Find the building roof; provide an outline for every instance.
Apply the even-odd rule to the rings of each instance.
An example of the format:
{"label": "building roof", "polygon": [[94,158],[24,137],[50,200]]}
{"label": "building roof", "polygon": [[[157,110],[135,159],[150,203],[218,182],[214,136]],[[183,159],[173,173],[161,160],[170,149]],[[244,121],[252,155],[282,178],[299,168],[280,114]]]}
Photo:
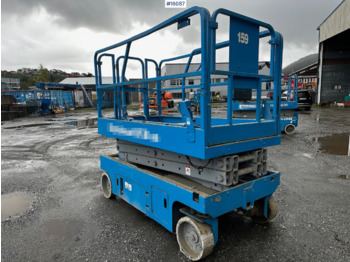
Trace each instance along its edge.
{"label": "building roof", "polygon": [[350,12],[350,0],[343,0],[331,13],[321,24],[317,29],[319,30],[319,42],[322,42],[332,37],[345,31],[350,28],[350,18],[349,14]]}
{"label": "building roof", "polygon": [[316,53],[304,57],[294,62],[282,69],[282,73],[286,75],[296,74],[299,75],[307,71],[309,75],[316,75],[317,73],[316,71],[314,72],[309,70],[316,70],[317,70],[318,60],[318,54]]}
{"label": "building roof", "polygon": [[331,17],[336,10],[343,4],[345,0],[343,0],[343,1],[339,3],[337,7],[329,14],[317,28],[318,31],[320,27],[327,21],[329,17]]}

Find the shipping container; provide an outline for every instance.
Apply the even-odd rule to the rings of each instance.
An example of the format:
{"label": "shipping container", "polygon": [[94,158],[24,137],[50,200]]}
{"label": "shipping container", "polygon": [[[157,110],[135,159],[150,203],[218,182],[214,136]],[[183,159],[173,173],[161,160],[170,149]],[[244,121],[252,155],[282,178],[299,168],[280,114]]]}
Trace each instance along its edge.
{"label": "shipping container", "polygon": [[74,90],[74,98],[75,104],[74,102],[75,107],[84,107],[84,94],[82,90]]}
{"label": "shipping container", "polygon": [[113,91],[108,90],[104,90],[103,93],[103,100],[102,107],[105,108],[109,108],[113,107]]}
{"label": "shipping container", "polygon": [[[94,103],[92,99],[92,91],[90,90],[86,90],[87,96],[88,94],[89,99],[87,97],[85,93],[84,94],[84,107],[94,107],[96,106],[96,102]],[[92,104],[90,103],[91,100]],[[90,99],[90,101],[88,100]]]}
{"label": "shipping container", "polygon": [[25,103],[27,101],[33,100],[35,99],[34,92],[32,91],[6,91],[8,92],[3,92],[0,94],[5,95],[10,95],[14,96],[16,104],[17,103]]}
{"label": "shipping container", "polygon": [[64,107],[63,99],[62,95],[62,91],[60,90],[50,90],[51,100],[51,110],[54,106],[55,108],[60,107]]}
{"label": "shipping container", "polygon": [[41,101],[41,114],[46,114],[48,113],[51,102],[51,98],[50,91],[46,90],[42,90],[38,91],[34,91],[35,98],[40,101]]}
{"label": "shipping container", "polygon": [[63,91],[62,94],[64,106],[66,110],[71,109],[69,108],[74,108],[73,96],[73,92],[71,91]]}

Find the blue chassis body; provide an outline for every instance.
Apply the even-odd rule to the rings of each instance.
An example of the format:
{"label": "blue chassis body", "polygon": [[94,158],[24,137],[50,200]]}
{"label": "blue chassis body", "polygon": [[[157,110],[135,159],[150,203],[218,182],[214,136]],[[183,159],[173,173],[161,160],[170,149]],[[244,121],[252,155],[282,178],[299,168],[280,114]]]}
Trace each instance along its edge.
{"label": "blue chassis body", "polygon": [[[193,187],[173,181],[166,176],[146,169],[136,167],[136,166],[120,160],[114,156],[101,156],[101,168],[109,174],[111,181],[113,194],[123,199],[142,212],[159,223],[171,232],[173,232],[180,214],[178,207],[183,206],[191,208],[210,217],[201,221],[211,225],[213,231],[215,245],[218,238],[218,225],[217,218],[222,215],[239,208],[246,210],[254,205],[254,201],[264,198],[266,202],[274,192],[280,183],[280,176],[278,172],[268,172],[268,175],[232,187],[226,190],[210,194],[205,193]],[[193,218],[198,220],[198,216]],[[192,214],[185,214],[190,216]]]}

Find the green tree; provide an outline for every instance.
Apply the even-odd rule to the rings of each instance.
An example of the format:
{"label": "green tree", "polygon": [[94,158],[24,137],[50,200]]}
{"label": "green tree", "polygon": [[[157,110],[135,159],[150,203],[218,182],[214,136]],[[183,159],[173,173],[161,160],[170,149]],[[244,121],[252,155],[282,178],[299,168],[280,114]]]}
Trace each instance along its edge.
{"label": "green tree", "polygon": [[54,74],[50,74],[50,82],[59,82],[65,79],[66,77],[67,76],[58,75],[60,74],[56,74],[52,73]]}
{"label": "green tree", "polygon": [[39,70],[39,74],[33,77],[34,82],[49,82],[50,80],[50,73],[48,69],[44,68],[42,64],[40,64]]}
{"label": "green tree", "polygon": [[19,76],[21,89],[26,90],[29,88],[30,84],[29,85],[30,77],[23,74],[20,74]]}

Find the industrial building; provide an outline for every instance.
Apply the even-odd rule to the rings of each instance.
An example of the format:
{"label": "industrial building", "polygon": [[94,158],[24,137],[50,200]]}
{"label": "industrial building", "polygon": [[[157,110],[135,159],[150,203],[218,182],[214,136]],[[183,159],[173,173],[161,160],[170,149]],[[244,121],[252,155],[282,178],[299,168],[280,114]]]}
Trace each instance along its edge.
{"label": "industrial building", "polygon": [[283,67],[282,73],[285,75],[290,75],[294,74],[298,76],[298,89],[306,89],[311,91],[315,91],[316,89],[317,78],[318,58],[318,54],[316,53],[304,57],[292,63],[284,68]]}
{"label": "industrial building", "polygon": [[[222,98],[227,98],[227,84],[226,84],[228,80],[227,76],[212,74],[211,77],[211,84],[215,84],[211,88],[211,96],[214,97],[218,94]],[[187,77],[184,84],[181,79],[173,79],[162,82],[162,88],[170,88],[184,86],[196,86],[200,85],[201,79],[198,75],[194,77]],[[186,63],[168,63],[163,66],[161,71],[163,76],[170,75],[175,75],[184,73],[187,65]],[[270,66],[269,62],[259,62],[259,74],[264,75],[270,75]],[[242,99],[238,97],[237,100],[250,100],[254,96],[255,92],[252,94],[251,90],[247,90],[249,94],[244,94],[243,90],[239,95]],[[216,70],[228,71],[228,65],[227,61],[222,63],[216,63]],[[182,95],[181,89],[171,91],[173,92],[173,99],[177,100],[181,99]],[[192,63],[189,67],[188,72],[194,72],[200,68],[200,63]],[[188,98],[191,89],[186,89],[186,97]],[[266,83],[262,83],[262,90],[266,90]],[[224,83],[221,86],[220,83]],[[237,89],[235,95],[237,95]]]}
{"label": "industrial building", "polygon": [[319,54],[318,75],[317,104],[321,105],[323,104],[337,102],[343,102],[346,96],[349,96],[350,92],[350,0],[343,0],[338,6],[320,25],[317,29],[319,30]]}
{"label": "industrial building", "polygon": [[[95,77],[70,77],[61,81],[60,84],[65,85],[79,85],[84,87],[87,89],[91,90],[96,91],[96,86]],[[139,94],[136,92],[127,92],[126,98],[127,102],[127,104],[132,104],[139,103]],[[107,85],[109,84],[113,84],[113,77],[103,77],[102,79],[102,83]],[[108,100],[112,99],[112,92],[106,92],[105,90],[105,96],[109,96]],[[133,81],[138,79],[131,79],[128,81]],[[141,85],[138,86],[141,87]]]}
{"label": "industrial building", "polygon": [[[83,85],[86,89],[96,90],[95,84],[95,77],[69,77],[60,82],[61,85]],[[227,98],[227,88],[226,84],[220,85],[216,84],[221,83],[227,82],[227,77],[225,78],[221,75],[211,75],[211,83],[217,85],[212,87],[212,97],[214,97],[218,94],[223,98]],[[180,87],[184,84],[185,86],[195,86],[200,84],[200,77],[188,77],[183,84],[181,79],[174,79],[162,81],[162,88],[169,88]],[[186,63],[168,63],[163,66],[161,71],[163,76],[168,75],[174,75],[183,73],[186,67]],[[127,104],[136,104],[140,102],[139,92],[127,92]],[[259,74],[266,75],[270,75],[269,63],[265,62],[259,62]],[[181,89],[176,90],[172,90],[174,101],[180,101],[182,93]],[[228,70],[228,63],[217,63],[216,65],[218,70]],[[111,77],[102,77],[102,84],[113,84],[113,78]],[[192,63],[189,68],[189,72],[197,70],[200,65],[199,63]],[[155,82],[149,82],[149,88],[155,88]],[[186,89],[186,97],[188,98],[189,93],[191,89]],[[253,96],[253,98],[255,93],[254,90],[252,95],[250,95],[248,100]],[[134,81],[139,79],[130,78],[129,81]],[[266,90],[264,82],[263,84],[263,90]],[[135,87],[141,87],[141,84],[139,84]]]}

